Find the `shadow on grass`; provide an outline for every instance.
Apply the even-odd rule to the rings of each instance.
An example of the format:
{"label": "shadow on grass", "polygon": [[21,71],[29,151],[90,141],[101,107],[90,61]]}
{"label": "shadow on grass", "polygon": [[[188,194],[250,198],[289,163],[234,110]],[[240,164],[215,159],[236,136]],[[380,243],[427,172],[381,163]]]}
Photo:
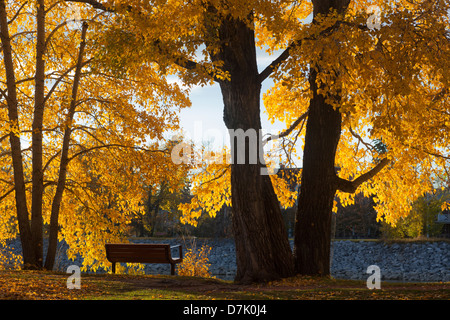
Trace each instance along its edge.
{"label": "shadow on grass", "polygon": [[81,289],[67,289],[67,280],[70,274],[38,271],[0,271],[0,299],[45,300],[375,300],[450,300],[450,283],[381,283],[381,290],[367,290],[365,281],[345,280],[299,276],[263,284],[245,285],[236,284],[230,281],[208,278],[155,275],[81,274]]}
{"label": "shadow on grass", "polygon": [[108,275],[100,282],[108,284],[110,289],[108,294],[100,296],[85,297],[89,299],[109,299],[132,300],[138,299],[149,300],[371,300],[375,299],[388,300],[450,300],[450,283],[382,283],[381,290],[371,290],[367,289],[365,281],[347,280],[338,280],[330,278],[319,278],[298,276],[264,284],[246,285],[241,285],[228,281],[207,278],[167,276],[117,276]]}

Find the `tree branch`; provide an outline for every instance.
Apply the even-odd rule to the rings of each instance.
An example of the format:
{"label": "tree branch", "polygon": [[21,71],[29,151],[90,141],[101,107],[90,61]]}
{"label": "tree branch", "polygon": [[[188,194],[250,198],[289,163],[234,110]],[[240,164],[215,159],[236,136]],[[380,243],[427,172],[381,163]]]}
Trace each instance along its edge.
{"label": "tree branch", "polygon": [[363,174],[354,180],[352,181],[340,178],[341,177],[336,176],[336,180],[337,188],[340,192],[341,191],[349,193],[355,193],[358,187],[363,183],[371,179],[383,169],[389,162],[390,161],[386,158],[383,159],[373,168],[369,171]]}
{"label": "tree branch", "polygon": [[361,136],[359,134],[355,133],[351,126],[349,126],[349,130],[353,137],[355,137],[361,143],[369,150],[373,152],[375,151],[375,148],[371,145],[363,140]]}
{"label": "tree branch", "polygon": [[349,23],[345,21],[337,21],[335,24],[323,30],[316,36],[306,37],[301,39],[295,40],[289,44],[287,48],[268,66],[259,74],[258,78],[261,83],[270,76],[275,69],[282,63],[286,61],[290,56],[290,51],[297,47],[301,47],[302,41],[309,40],[317,40],[321,36],[328,35],[338,29],[341,24],[352,26],[364,31],[369,29],[365,26],[353,24]]}
{"label": "tree branch", "polygon": [[423,152],[431,156],[448,160],[450,160],[450,156],[445,156],[445,155],[434,152],[433,152],[423,149],[413,146],[407,146],[410,147],[412,149],[416,150],[420,152]]}
{"label": "tree branch", "polygon": [[[187,70],[194,70],[202,66],[200,64],[184,57],[179,57],[173,56],[174,62],[178,66]],[[107,7],[101,3],[97,1],[93,0],[64,0],[67,2],[72,2],[90,4],[94,8],[109,12],[117,12],[116,8],[112,7]],[[219,82],[220,80],[212,72],[208,72],[208,75],[214,79],[214,81]],[[152,44],[157,46],[160,51],[163,51],[159,46],[159,40]],[[133,10],[133,7],[129,5],[126,8],[129,13]]]}
{"label": "tree branch", "polygon": [[61,151],[62,150],[58,150],[56,153],[49,158],[43,167],[43,171],[46,172],[49,166],[53,160],[54,160],[60,155]]}
{"label": "tree branch", "polygon": [[8,99],[7,92],[6,94],[7,90],[8,89],[2,90],[0,87],[0,92],[1,94],[4,98],[6,101]]}
{"label": "tree branch", "polygon": [[[47,48],[49,43],[54,35],[58,30],[66,25],[73,20],[68,20],[64,21],[58,25],[50,32],[45,41],[45,48]],[[91,19],[81,19],[78,21],[85,23],[91,22],[95,20],[97,17],[101,15],[101,13],[100,13],[96,15]]]}
{"label": "tree branch", "polygon": [[295,41],[290,44],[276,59],[259,74],[258,79],[260,83],[261,83],[272,74],[272,73],[278,66],[279,65],[285,61],[290,57],[290,50],[291,50],[295,47],[301,44],[301,41]]}
{"label": "tree branch", "polygon": [[200,186],[202,186],[206,184],[210,183],[221,178],[223,176],[224,176],[227,171],[227,170],[231,168],[231,165],[226,166],[228,167],[223,168],[220,174],[209,180],[201,183]]}
{"label": "tree branch", "polygon": [[[12,155],[12,151],[10,149],[9,151],[5,151],[1,153],[0,154],[0,158],[4,157],[5,156]],[[23,152],[32,150],[32,147],[30,146],[28,148],[22,149],[20,152],[22,153]],[[8,134],[8,138],[10,135],[11,134]],[[3,136],[2,139],[4,138]]]}
{"label": "tree branch", "polygon": [[195,62],[191,60],[184,58],[177,57],[179,58],[175,58],[174,63],[179,66],[185,69],[190,70],[194,70],[198,67],[198,63]]}
{"label": "tree branch", "polygon": [[1,137],[0,138],[0,143],[4,140],[10,137],[10,133],[9,133],[5,135]]}
{"label": "tree branch", "polygon": [[0,201],[1,201],[14,191],[15,191],[15,187],[12,187],[10,190],[1,196],[0,197]]}
{"label": "tree branch", "polygon": [[139,150],[147,152],[158,152],[165,153],[168,151],[166,150],[152,150],[140,147],[134,146],[128,146],[120,144],[106,144],[104,145],[100,145],[85,149],[76,153],[69,158],[68,157],[68,162],[81,155],[97,149],[108,148],[126,148],[130,149]]}
{"label": "tree branch", "polygon": [[112,12],[116,11],[112,9],[107,7],[100,2],[93,0],[64,0],[67,2],[74,2],[81,3],[90,4],[93,8],[98,9],[109,12]]}
{"label": "tree branch", "polygon": [[300,116],[291,126],[284,131],[282,132],[278,135],[270,135],[267,139],[263,141],[263,145],[272,140],[284,137],[290,134],[300,123],[301,122],[305,120],[308,114],[308,112],[306,112]]}
{"label": "tree branch", "polygon": [[11,24],[19,15],[21,11],[25,6],[26,4],[27,6],[28,1],[25,1],[20,7],[15,14],[11,19],[11,20],[8,21],[8,24]]}
{"label": "tree branch", "polygon": [[[76,65],[73,66],[67,70],[62,74],[60,76],[55,82],[51,88],[48,92],[46,96],[45,95],[44,103],[49,99],[53,92],[61,81],[65,77],[78,66]],[[92,58],[90,58],[82,63],[82,67],[83,67],[88,64],[94,59]]]}

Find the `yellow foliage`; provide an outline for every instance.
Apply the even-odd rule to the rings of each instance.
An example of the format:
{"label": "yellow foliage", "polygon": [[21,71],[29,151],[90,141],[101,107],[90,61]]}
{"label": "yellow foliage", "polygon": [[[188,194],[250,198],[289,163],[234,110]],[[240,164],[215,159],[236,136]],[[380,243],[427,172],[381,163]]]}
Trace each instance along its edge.
{"label": "yellow foliage", "polygon": [[[191,193],[193,197],[190,202],[180,204],[178,208],[182,212],[181,222],[197,226],[197,221],[200,217],[203,210],[207,212],[211,217],[215,217],[223,206],[231,206],[231,182],[230,178],[231,170],[229,150],[225,148],[221,151],[215,152],[215,159],[205,159],[205,153],[198,152],[194,154],[198,157],[194,159],[195,163],[191,179]],[[291,189],[288,182],[282,177],[276,174],[271,174],[270,177],[279,201],[282,207],[286,208],[290,207],[294,204],[297,197],[297,192]],[[294,181],[298,181],[299,177],[295,177]]]}
{"label": "yellow foliage", "polygon": [[8,246],[7,246],[5,241],[0,241],[0,270],[3,270],[7,268],[10,269],[19,269],[23,262],[22,256],[12,253],[14,249]]}
{"label": "yellow foliage", "polygon": [[[178,130],[177,111],[191,104],[187,96],[193,85],[207,85],[216,80],[230,80],[230,74],[216,58],[224,45],[217,36],[224,16],[243,20],[256,34],[256,46],[274,56],[296,41],[289,51],[289,57],[270,74],[275,84],[263,95],[265,112],[271,121],[282,121],[287,127],[308,110],[311,93],[308,77],[311,65],[316,67],[320,94],[342,114],[342,130],[335,163],[340,177],[351,180],[369,170],[384,156],[391,161],[377,176],[359,187],[358,192],[375,196],[378,218],[393,224],[408,213],[414,200],[437,186],[448,183],[449,156],[450,46],[448,39],[450,1],[352,0],[345,15],[332,14],[316,18],[316,23],[310,23],[311,1],[260,1],[220,0],[167,1],[119,0],[101,2],[114,8],[118,14],[100,13],[87,4],[50,0],[46,2],[45,94],[46,98],[43,128],[43,160],[44,180],[43,213],[44,223],[48,225],[59,172],[62,137],[67,124],[72,128],[66,186],[60,209],[60,238],[69,244],[69,258],[81,253],[87,266],[97,268],[105,265],[104,242],[124,241],[124,228],[141,208],[144,187],[168,178],[172,190],[179,188],[179,177],[192,168],[192,202],[180,205],[182,221],[195,225],[202,209],[214,217],[224,205],[231,205],[230,165],[225,161],[198,161],[194,164],[174,165],[167,149],[166,132]],[[19,121],[10,121],[3,98],[0,113],[0,239],[14,239],[18,231],[15,214],[14,181],[9,134],[21,138],[27,206],[31,208],[31,154],[29,146],[33,122],[36,63],[36,3],[28,1],[5,1],[13,55],[14,72],[19,114]],[[73,7],[80,9],[81,18],[89,21],[86,52],[74,119],[69,122],[66,118],[71,99],[73,72],[81,37],[80,29],[69,27],[68,21],[73,19]],[[294,204],[296,194],[280,176],[270,176],[282,207]],[[291,140],[287,158],[301,158],[300,152],[306,126],[304,122],[286,138]],[[369,4],[380,7],[381,29],[370,30],[367,26]],[[176,74],[187,84],[185,89],[167,79]],[[338,192],[342,204],[351,204],[354,196]],[[388,150],[380,153],[373,146],[373,140],[381,140]],[[0,84],[8,83],[5,68],[0,68]],[[230,152],[223,150],[215,155],[227,160]],[[1,87],[2,99],[7,92]],[[187,60],[194,62],[186,68]]]}
{"label": "yellow foliage", "polygon": [[188,276],[205,277],[210,278],[212,277],[209,270],[210,265],[208,256],[212,248],[206,245],[202,245],[200,249],[197,249],[196,246],[187,249],[184,255],[183,260],[178,266],[178,275],[183,276]]}
{"label": "yellow foliage", "polygon": [[[84,4],[51,0],[45,2],[46,9],[45,22],[46,39],[45,64],[45,108],[43,123],[43,168],[44,175],[43,220],[45,225],[50,224],[50,215],[60,173],[61,148],[66,125],[72,130],[68,155],[67,177],[59,214],[59,240],[65,240],[69,247],[67,254],[72,259],[79,253],[84,259],[83,270],[109,266],[104,251],[105,242],[126,242],[125,231],[131,220],[142,208],[146,187],[166,180],[172,190],[178,190],[180,178],[188,166],[175,166],[171,160],[167,132],[178,130],[178,110],[190,105],[186,90],[170,82],[156,64],[128,64],[121,72],[108,66],[102,55],[105,44],[100,36],[111,17]],[[36,59],[36,1],[6,1],[6,11],[10,21],[8,25],[13,55],[14,72],[19,115],[19,121],[14,123],[9,120],[5,100],[1,100],[0,118],[0,239],[12,239],[18,236],[13,166],[9,137],[10,132],[21,138],[27,208],[30,212],[32,190],[31,137],[34,114]],[[74,74],[81,38],[80,28],[70,23],[74,18],[88,20],[85,52],[73,121],[66,120],[72,97],[72,89]],[[1,90],[4,96],[8,76],[3,65],[3,56],[0,71]],[[73,9],[79,9],[80,17],[74,17]]]}
{"label": "yellow foliage", "polygon": [[[310,96],[307,65],[317,65],[319,73],[317,81],[323,84],[319,93],[325,96],[326,101],[340,110],[343,118],[342,131],[336,157],[336,165],[339,177],[351,180],[368,171],[383,157],[388,157],[391,163],[373,178],[359,187],[357,192],[374,196],[379,219],[392,224],[409,213],[414,200],[435,188],[448,184],[449,155],[448,142],[450,137],[448,127],[450,114],[448,108],[450,95],[448,78],[450,47],[448,32],[450,3],[446,0],[435,4],[428,1],[370,1],[381,10],[381,30],[367,30],[368,1],[352,1],[345,17],[330,16],[318,19],[316,24],[302,25],[298,37],[303,42],[289,51],[292,57],[274,74],[275,84],[264,96],[266,111],[272,121],[283,121],[287,126],[308,109]],[[345,206],[353,203],[354,195],[338,192],[339,201]],[[374,140],[380,140],[388,148],[385,154],[378,152],[373,145]],[[338,20],[341,25],[325,36],[320,36],[321,31],[334,25]],[[315,39],[309,40],[313,34]]]}
{"label": "yellow foliage", "polygon": [[[382,157],[388,157],[390,164],[375,177],[358,188],[357,192],[375,197],[378,219],[392,224],[410,212],[412,202],[425,193],[448,182],[448,150],[450,114],[448,110],[449,98],[450,43],[448,38],[450,2],[376,0],[372,1],[351,1],[345,15],[332,14],[317,17],[314,24],[307,19],[312,9],[312,2],[266,1],[213,1],[212,5],[217,9],[215,16],[199,3],[193,2],[187,7],[176,1],[170,3],[183,12],[199,8],[199,12],[189,17],[181,15],[174,17],[173,13],[160,11],[151,18],[160,19],[175,18],[179,28],[183,23],[189,31],[195,23],[198,27],[187,39],[209,44],[211,52],[217,52],[215,39],[206,39],[204,13],[209,17],[208,23],[219,25],[220,17],[228,14],[246,21],[254,28],[258,47],[275,57],[296,40],[296,45],[290,47],[289,58],[279,65],[271,75],[274,84],[263,96],[265,111],[270,121],[282,121],[288,128],[298,117],[307,112],[312,95],[308,78],[310,66],[317,66],[319,90],[328,103],[339,109],[342,115],[342,131],[336,157],[336,165],[339,177],[350,180],[370,170]],[[183,222],[194,223],[203,208],[214,216],[223,204],[229,204],[230,184],[228,170],[223,166],[211,164],[195,171],[192,203],[182,205]],[[301,163],[301,150],[306,126],[302,124],[286,138],[292,141],[288,163],[294,158]],[[272,176],[272,182],[282,205],[291,205],[295,196],[277,176]],[[159,30],[169,39],[178,52],[190,53],[192,59],[194,47],[175,47],[186,39],[166,30]],[[368,19],[375,11],[380,14],[381,28],[372,30],[368,26]],[[344,206],[353,203],[354,195],[338,192],[338,198]],[[387,148],[387,153],[381,154],[372,146],[375,140],[381,140]],[[211,66],[206,49],[201,60],[196,61],[203,66]],[[200,79],[189,72],[188,82],[192,83]],[[134,24],[143,23],[143,19],[134,16]],[[371,5],[376,6],[379,10],[367,11]],[[248,19],[250,11],[254,12],[253,19]]]}

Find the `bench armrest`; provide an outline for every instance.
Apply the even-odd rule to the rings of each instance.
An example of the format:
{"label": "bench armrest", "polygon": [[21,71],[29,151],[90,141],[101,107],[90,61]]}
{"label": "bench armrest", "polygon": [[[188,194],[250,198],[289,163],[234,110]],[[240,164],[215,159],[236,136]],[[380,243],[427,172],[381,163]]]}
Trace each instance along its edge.
{"label": "bench armrest", "polygon": [[178,247],[179,257],[181,260],[182,258],[182,246],[180,245],[174,245],[176,246],[171,246],[170,249],[173,249]]}

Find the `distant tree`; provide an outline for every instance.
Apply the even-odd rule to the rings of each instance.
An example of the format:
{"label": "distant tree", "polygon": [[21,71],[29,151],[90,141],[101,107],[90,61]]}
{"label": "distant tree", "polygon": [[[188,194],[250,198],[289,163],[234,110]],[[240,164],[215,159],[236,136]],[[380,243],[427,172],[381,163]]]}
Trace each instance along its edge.
{"label": "distant tree", "polygon": [[232,225],[231,208],[227,206],[223,206],[215,218],[211,218],[208,212],[204,211],[198,220],[198,224],[197,227],[193,228],[187,225],[188,230],[191,235],[199,237],[220,238],[228,238],[233,236],[232,229]]}
{"label": "distant tree", "polygon": [[[167,233],[172,233],[175,228],[173,223],[166,223],[162,220],[167,219],[171,221],[179,221],[175,224],[179,224],[181,214],[178,208],[179,204],[190,201],[190,187],[189,166],[183,165],[174,166],[168,176],[164,177],[160,180],[156,180],[155,183],[144,186],[144,197],[142,203],[142,207],[136,214],[132,221],[133,229],[138,236],[148,236],[152,237],[156,235],[156,231]],[[170,154],[175,146],[181,142],[183,138],[177,137],[170,138],[163,147]]]}
{"label": "distant tree", "polygon": [[442,213],[442,207],[444,202],[448,201],[448,198],[440,192],[435,194],[428,194],[417,199],[414,203],[411,212],[408,216],[399,219],[395,225],[390,225],[383,222],[382,229],[383,236],[387,238],[408,238],[431,237],[435,237],[440,235],[443,228],[442,224],[437,223],[437,215]]}

